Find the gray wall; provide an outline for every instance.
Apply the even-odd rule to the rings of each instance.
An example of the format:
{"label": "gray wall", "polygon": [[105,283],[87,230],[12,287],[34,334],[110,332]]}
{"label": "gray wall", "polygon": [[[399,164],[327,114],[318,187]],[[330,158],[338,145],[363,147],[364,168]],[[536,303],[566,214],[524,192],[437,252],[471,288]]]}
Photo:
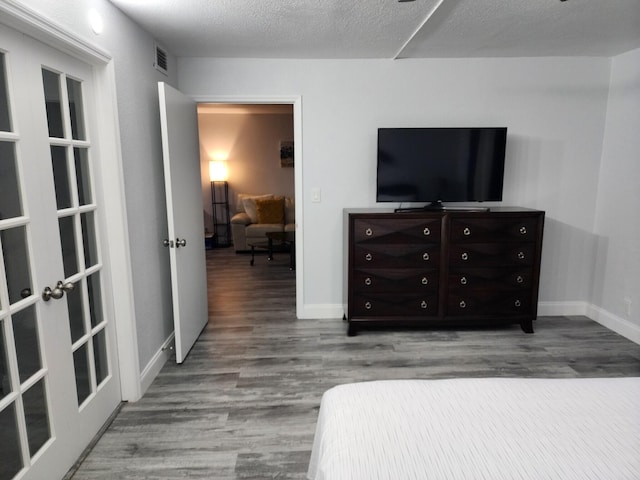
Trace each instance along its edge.
{"label": "gray wall", "polygon": [[640,162],[638,158],[640,147],[640,49],[613,58],[611,77],[611,88],[609,96],[602,162],[599,175],[597,210],[595,229],[597,248],[594,258],[595,268],[592,294],[592,302],[596,308],[594,314],[607,323],[612,323],[621,318],[628,322],[629,330],[640,330],[640,212]]}

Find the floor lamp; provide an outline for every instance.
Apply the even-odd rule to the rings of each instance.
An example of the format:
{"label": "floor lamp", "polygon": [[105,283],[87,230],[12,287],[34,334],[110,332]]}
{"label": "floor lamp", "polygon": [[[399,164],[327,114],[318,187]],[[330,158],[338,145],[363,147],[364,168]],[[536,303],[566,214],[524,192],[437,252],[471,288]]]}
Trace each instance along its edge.
{"label": "floor lamp", "polygon": [[229,205],[228,188],[228,172],[226,162],[222,161],[211,161],[209,167],[210,172],[211,194],[212,209],[213,231],[213,247],[227,247],[231,245],[230,230]]}

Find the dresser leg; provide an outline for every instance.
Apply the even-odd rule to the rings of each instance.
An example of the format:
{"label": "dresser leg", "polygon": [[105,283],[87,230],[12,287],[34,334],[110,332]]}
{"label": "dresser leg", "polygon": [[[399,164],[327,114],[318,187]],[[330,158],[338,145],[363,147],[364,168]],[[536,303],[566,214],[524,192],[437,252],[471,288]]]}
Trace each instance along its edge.
{"label": "dresser leg", "polygon": [[532,321],[531,319],[527,319],[529,320],[525,320],[521,321],[520,326],[521,324],[521,329],[526,333],[532,334],[534,333]]}
{"label": "dresser leg", "polygon": [[351,322],[349,322],[348,326],[347,335],[351,337],[351,336],[355,336],[357,334],[356,329],[353,323]]}

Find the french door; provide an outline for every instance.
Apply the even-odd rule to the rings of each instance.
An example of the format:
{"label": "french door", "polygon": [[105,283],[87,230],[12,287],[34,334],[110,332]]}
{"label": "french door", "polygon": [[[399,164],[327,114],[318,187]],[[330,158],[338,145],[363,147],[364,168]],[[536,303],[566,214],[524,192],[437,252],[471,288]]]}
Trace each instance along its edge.
{"label": "french door", "polygon": [[109,281],[100,235],[103,224],[96,163],[99,159],[94,118],[96,105],[89,66],[26,36],[0,25],[0,480],[62,477],[116,407],[121,398],[113,321],[108,315]]}

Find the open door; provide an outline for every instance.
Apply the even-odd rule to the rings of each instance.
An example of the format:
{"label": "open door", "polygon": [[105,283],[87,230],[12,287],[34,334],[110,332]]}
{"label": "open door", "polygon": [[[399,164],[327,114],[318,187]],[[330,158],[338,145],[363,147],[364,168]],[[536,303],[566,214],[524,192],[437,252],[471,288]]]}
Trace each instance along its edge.
{"label": "open door", "polygon": [[196,102],[162,82],[159,82],[159,96],[169,239],[163,242],[169,248],[174,320],[176,361],[182,363],[208,321],[206,267],[202,210],[199,149]]}

